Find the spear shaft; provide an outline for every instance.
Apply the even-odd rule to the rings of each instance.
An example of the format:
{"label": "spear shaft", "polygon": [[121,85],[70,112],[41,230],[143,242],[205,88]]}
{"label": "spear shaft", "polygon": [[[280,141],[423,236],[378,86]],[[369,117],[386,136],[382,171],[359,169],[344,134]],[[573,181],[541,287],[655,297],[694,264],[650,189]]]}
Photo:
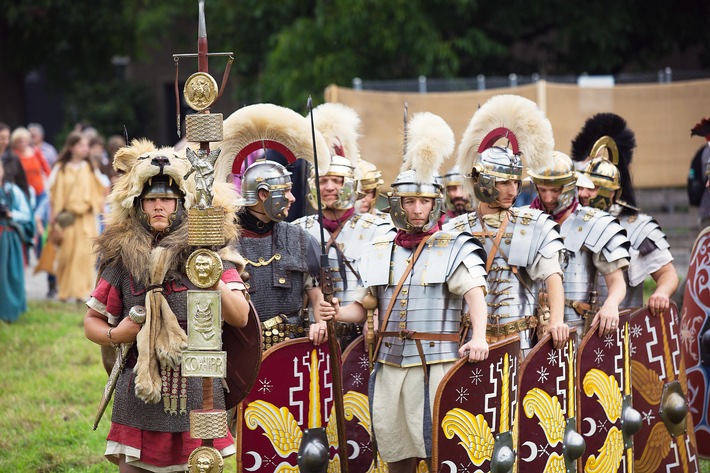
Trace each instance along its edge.
{"label": "spear shaft", "polygon": [[[339,347],[336,334],[336,324],[333,317],[327,323],[328,344],[332,378],[334,404],[336,415],[336,423],[338,438],[338,450],[340,458],[341,473],[348,473],[348,451],[345,424],[343,394],[341,371],[341,362],[339,354]],[[325,235],[323,225],[323,212],[319,181],[319,174],[315,132],[312,104],[312,99],[309,95],[307,104],[310,116],[313,146],[317,208],[320,225],[321,261],[321,288],[325,301],[332,303],[334,291],[331,271],[328,257],[326,250]]]}

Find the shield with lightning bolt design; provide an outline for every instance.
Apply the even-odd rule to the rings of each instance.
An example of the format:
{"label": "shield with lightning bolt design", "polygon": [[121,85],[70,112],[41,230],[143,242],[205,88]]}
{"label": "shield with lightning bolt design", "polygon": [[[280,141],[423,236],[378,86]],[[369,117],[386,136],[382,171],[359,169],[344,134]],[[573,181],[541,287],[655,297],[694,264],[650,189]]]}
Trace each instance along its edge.
{"label": "shield with lightning bolt design", "polygon": [[701,457],[710,458],[710,286],[708,282],[710,278],[710,227],[706,227],[697,238],[692,250],[691,254],[680,319],[680,338],[683,358],[687,375],[687,390],[690,414],[697,443],[697,452]]}
{"label": "shield with lightning bolt design", "polygon": [[338,441],[335,418],[334,399],[328,344],[314,345],[306,337],[279,343],[264,353],[260,370],[255,385],[239,407],[237,425],[237,472],[256,471],[263,473],[298,471],[299,451],[309,432],[324,431],[328,444],[313,444],[309,451],[312,457],[321,454],[329,472],[339,472]]}
{"label": "shield with lightning bolt design", "polygon": [[681,354],[677,305],[671,303],[670,310],[654,317],[646,306],[631,314],[630,330],[633,406],[642,415],[642,427],[634,436],[634,468],[636,473],[650,473],[658,471],[679,471],[695,473],[699,470],[692,427],[689,423],[685,369]]}
{"label": "shield with lightning bolt design", "polygon": [[514,458],[513,431],[517,400],[518,362],[520,350],[519,336],[515,335],[490,345],[488,359],[473,364],[464,359],[459,360],[443,378],[437,390],[433,415],[433,451],[432,468],[442,473],[462,471],[508,471],[513,465]]}
{"label": "shield with lightning bolt design", "polygon": [[598,321],[593,325],[580,344],[577,356],[578,380],[580,389],[578,395],[578,416],[581,432],[586,444],[586,449],[580,459],[579,470],[588,473],[600,473],[629,472],[633,471],[633,428],[639,426],[640,418],[632,406],[629,328],[629,312],[619,317],[619,329],[608,335],[600,337],[598,333]]}
{"label": "shield with lightning bolt design", "polygon": [[560,350],[555,349],[550,335],[546,335],[530,352],[522,364],[518,388],[520,402],[516,424],[517,438],[517,454],[518,472],[576,472],[576,461],[584,450],[584,442],[581,436],[576,430],[576,364],[573,333],[564,348]]}

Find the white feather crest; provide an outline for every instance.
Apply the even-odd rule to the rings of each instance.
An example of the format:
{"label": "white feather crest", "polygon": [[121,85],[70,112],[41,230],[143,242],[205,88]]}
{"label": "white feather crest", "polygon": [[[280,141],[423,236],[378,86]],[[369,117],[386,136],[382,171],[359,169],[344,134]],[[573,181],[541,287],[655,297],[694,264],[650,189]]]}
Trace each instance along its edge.
{"label": "white feather crest", "polygon": [[[313,164],[314,158],[312,136],[310,121],[291,109],[267,103],[263,103],[246,106],[232,113],[224,122],[223,141],[213,146],[220,149],[220,155],[215,165],[215,182],[225,182],[232,169],[235,158],[245,147],[253,143],[265,140],[278,142],[293,152],[297,159],[305,159]],[[320,172],[327,172],[329,165],[330,157],[326,143],[321,135],[316,130],[316,148],[318,156],[318,164]]]}
{"label": "white feather crest", "polygon": [[400,172],[415,170],[415,180],[420,183],[428,183],[433,182],[438,174],[439,169],[444,160],[453,153],[455,146],[455,136],[449,125],[439,116],[429,112],[421,112],[413,115],[407,126],[406,140],[407,144],[404,161]]}
{"label": "white feather crest", "polygon": [[[361,119],[355,110],[341,103],[325,103],[314,108],[312,112],[316,129],[322,134],[328,146],[331,156],[338,154],[342,155],[349,160],[355,166],[360,154],[357,142],[359,135],[361,123]],[[343,148],[341,153],[335,152],[338,147]]]}
{"label": "white feather crest", "polygon": [[554,138],[551,124],[535,102],[521,96],[506,94],[492,97],[475,112],[464,133],[458,150],[457,163],[463,172],[470,173],[478,153],[479,146],[488,133],[496,128],[503,127],[510,129],[517,138],[524,166],[535,169],[550,159],[554,148]]}

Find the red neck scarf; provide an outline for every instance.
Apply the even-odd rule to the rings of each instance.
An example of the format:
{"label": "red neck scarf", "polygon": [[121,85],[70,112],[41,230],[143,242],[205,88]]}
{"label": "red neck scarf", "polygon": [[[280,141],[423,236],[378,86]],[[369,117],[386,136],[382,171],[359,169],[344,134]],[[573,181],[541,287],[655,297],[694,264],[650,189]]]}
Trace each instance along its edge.
{"label": "red neck scarf", "polygon": [[426,236],[431,235],[439,231],[439,224],[433,226],[429,231],[425,232],[410,233],[403,230],[398,230],[395,239],[395,243],[399,246],[409,249],[416,248],[419,244]]}
{"label": "red neck scarf", "polygon": [[[570,206],[566,207],[556,214],[552,214],[553,219],[558,223],[563,216],[570,214],[576,210],[579,205],[579,201],[575,198]],[[537,195],[533,201],[530,206],[530,208],[540,210],[544,212],[550,214],[545,209],[541,201]]]}
{"label": "red neck scarf", "polygon": [[329,219],[324,216],[322,221],[323,227],[331,233],[333,233],[336,229],[340,227],[355,213],[354,207],[345,211],[338,219],[334,220]]}

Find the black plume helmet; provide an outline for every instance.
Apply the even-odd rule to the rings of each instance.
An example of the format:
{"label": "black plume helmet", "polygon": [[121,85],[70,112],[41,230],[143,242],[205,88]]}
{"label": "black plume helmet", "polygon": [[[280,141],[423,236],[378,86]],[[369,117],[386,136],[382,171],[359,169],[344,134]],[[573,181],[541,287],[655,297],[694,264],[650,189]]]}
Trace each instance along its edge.
{"label": "black plume helmet", "polygon": [[617,197],[626,208],[636,212],[637,206],[630,171],[630,167],[636,142],[634,132],[629,128],[625,119],[615,113],[598,113],[587,120],[578,134],[572,142],[571,157],[576,163],[581,163],[591,158],[603,156],[619,168],[620,177],[621,195]]}

